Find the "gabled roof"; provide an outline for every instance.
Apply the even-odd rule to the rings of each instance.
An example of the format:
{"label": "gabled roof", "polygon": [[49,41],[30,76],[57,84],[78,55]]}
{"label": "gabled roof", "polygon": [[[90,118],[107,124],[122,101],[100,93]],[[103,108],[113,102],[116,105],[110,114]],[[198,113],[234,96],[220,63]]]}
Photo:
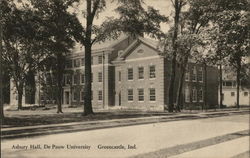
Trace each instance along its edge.
{"label": "gabled roof", "polygon": [[[122,35],[121,36],[117,38],[119,39],[110,39],[103,41],[105,42],[101,42],[95,43],[92,47],[92,54],[95,54],[101,52],[108,53],[113,50],[115,49],[113,48],[121,42],[128,39],[129,37],[130,36]],[[69,57],[73,58],[78,57],[76,58],[83,56],[84,56],[84,46],[83,46],[78,43],[79,44],[76,44],[75,48],[70,52],[73,52],[69,54]]]}
{"label": "gabled roof", "polygon": [[126,48],[116,59],[116,61],[119,61],[124,60],[124,59],[131,51],[133,49],[141,43],[142,43],[157,51],[158,53],[162,52],[159,50],[159,42],[158,42],[154,40],[149,39],[141,37],[138,37],[137,40],[136,40],[129,45],[130,46]]}
{"label": "gabled roof", "polygon": [[[121,35],[121,36],[117,38],[119,39],[108,39],[103,42],[98,42],[93,45],[92,48],[93,53],[95,52],[99,52],[99,51],[111,49],[118,44],[124,40],[125,40],[129,37],[125,35]],[[83,46],[80,44],[78,42],[74,48],[73,47],[72,54],[83,53],[84,53],[84,46]]]}

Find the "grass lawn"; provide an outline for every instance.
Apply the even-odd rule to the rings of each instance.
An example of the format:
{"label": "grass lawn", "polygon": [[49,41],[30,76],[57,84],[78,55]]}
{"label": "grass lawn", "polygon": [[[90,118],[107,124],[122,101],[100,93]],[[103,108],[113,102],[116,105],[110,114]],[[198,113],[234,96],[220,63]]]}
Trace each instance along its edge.
{"label": "grass lawn", "polygon": [[5,111],[5,117],[3,121],[2,122],[2,128],[15,127],[30,126],[35,125],[39,125],[56,124],[60,123],[81,122],[85,121],[106,120],[116,119],[131,118],[145,117],[154,116],[159,116],[174,115],[166,112],[139,111],[123,110],[96,111],[94,115],[86,116],[82,116],[82,108],[64,108],[63,111],[65,113],[59,114],[56,113],[56,109],[43,110],[39,108],[35,109],[37,110],[23,110],[19,111],[15,110],[11,110]]}
{"label": "grass lawn", "polygon": [[[63,108],[64,113],[60,114],[56,113],[56,107],[47,108],[41,107],[36,108],[31,108],[24,110],[19,111],[14,109],[5,110],[5,117],[2,121],[2,128],[17,127],[27,126],[40,125],[57,124],[61,123],[82,122],[101,120],[110,120],[115,119],[134,118],[144,117],[157,116],[168,116],[182,114],[196,114],[202,112],[197,110],[191,111],[183,111],[180,113],[171,113],[160,111],[147,111],[131,110],[119,109],[99,110],[95,110],[95,115],[86,116],[82,116],[83,111],[83,107],[71,108]],[[227,111],[227,109],[222,109],[219,111]],[[208,111],[214,111],[213,109]]]}

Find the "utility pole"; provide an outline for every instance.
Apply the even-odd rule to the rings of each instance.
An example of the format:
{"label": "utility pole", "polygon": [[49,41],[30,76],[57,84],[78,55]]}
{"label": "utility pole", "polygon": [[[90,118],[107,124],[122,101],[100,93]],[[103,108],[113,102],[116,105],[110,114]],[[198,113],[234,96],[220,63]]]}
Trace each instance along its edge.
{"label": "utility pole", "polygon": [[[4,118],[4,114],[3,101],[3,81],[2,83],[3,77],[3,68],[2,61],[3,63],[2,57],[3,53],[1,52],[3,51],[2,47],[3,33],[3,29],[2,25],[3,25],[2,21],[3,17],[2,19],[3,16],[2,9],[0,9],[0,114],[1,118]],[[0,8],[2,5],[2,0],[0,0]]]}

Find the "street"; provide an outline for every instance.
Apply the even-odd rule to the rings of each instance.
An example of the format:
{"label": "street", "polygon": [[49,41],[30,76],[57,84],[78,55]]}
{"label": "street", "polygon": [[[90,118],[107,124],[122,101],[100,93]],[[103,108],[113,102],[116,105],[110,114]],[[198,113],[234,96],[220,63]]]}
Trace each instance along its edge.
{"label": "street", "polygon": [[[43,158],[48,157],[55,158],[59,157],[61,158],[78,157],[85,158],[93,157],[100,158],[105,157],[109,158],[112,157],[116,158],[121,157],[131,157],[135,156],[140,157],[143,153],[146,158],[146,153],[153,152],[163,149],[167,149],[175,146],[187,144],[204,140],[210,140],[212,138],[246,130],[249,130],[249,115],[236,115],[204,119],[188,120],[177,121],[140,125],[102,129],[71,133],[61,134],[57,134],[28,138],[23,138],[1,141],[2,149],[1,153],[3,158],[29,158],[33,157],[38,158]],[[194,154],[198,157],[211,157],[215,156],[222,157],[233,157],[242,153],[249,151],[249,134],[247,134],[225,142],[181,153],[180,155],[176,154],[172,154],[173,157],[195,157]],[[222,150],[218,150],[219,147]],[[226,136],[224,136],[226,141]]]}

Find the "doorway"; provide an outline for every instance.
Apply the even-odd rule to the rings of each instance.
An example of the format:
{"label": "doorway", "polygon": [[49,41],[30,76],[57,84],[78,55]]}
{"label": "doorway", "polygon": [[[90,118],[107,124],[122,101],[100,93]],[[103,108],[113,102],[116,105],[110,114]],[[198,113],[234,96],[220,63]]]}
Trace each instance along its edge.
{"label": "doorway", "polygon": [[119,92],[118,98],[119,96],[118,103],[119,101],[118,105],[121,106],[121,92]]}
{"label": "doorway", "polygon": [[69,103],[69,92],[65,92],[65,104],[68,105]]}

